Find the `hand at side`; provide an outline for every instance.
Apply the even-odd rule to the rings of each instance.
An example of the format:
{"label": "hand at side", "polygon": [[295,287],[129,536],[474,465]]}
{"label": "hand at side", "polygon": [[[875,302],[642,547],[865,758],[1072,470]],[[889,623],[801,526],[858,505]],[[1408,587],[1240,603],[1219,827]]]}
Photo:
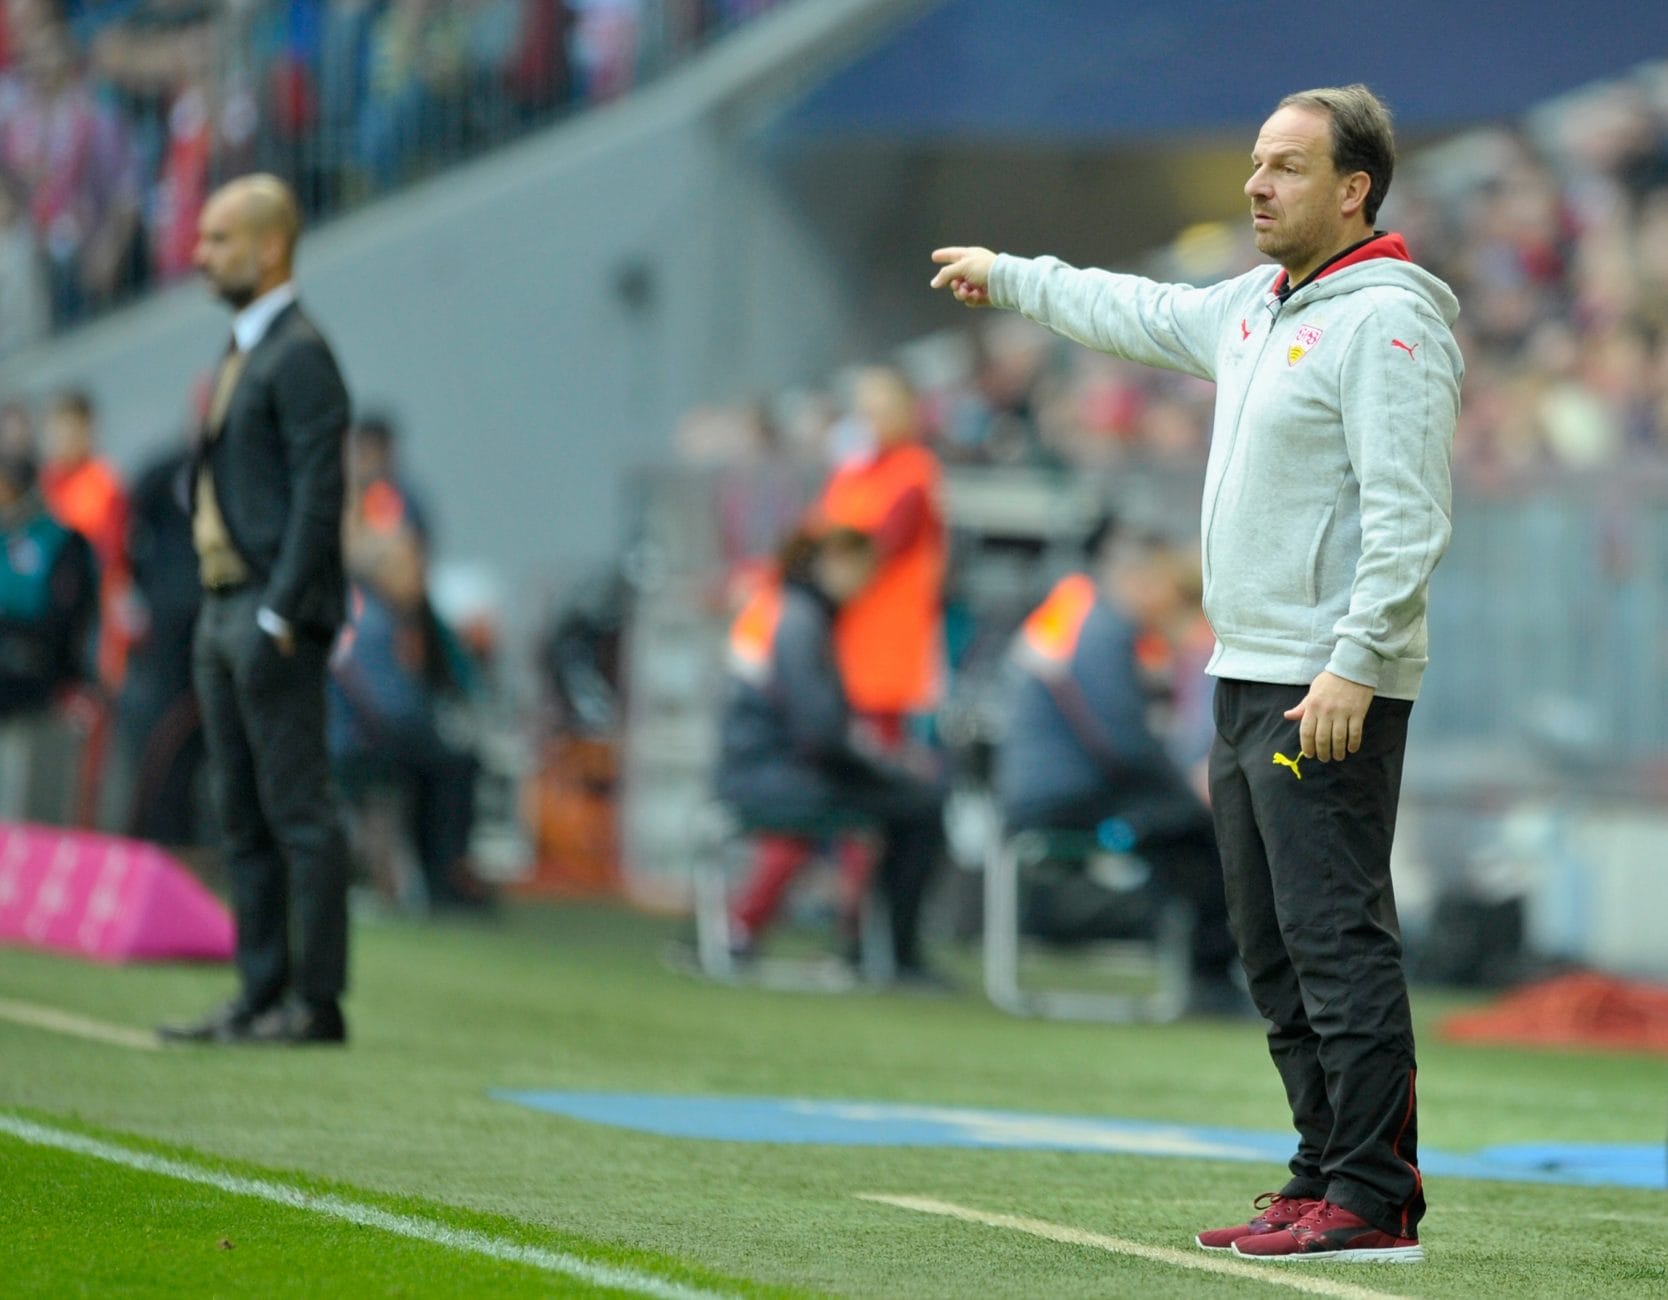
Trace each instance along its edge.
{"label": "hand at side", "polygon": [[1374,695],[1372,688],[1323,671],[1313,682],[1304,699],[1283,715],[1286,719],[1300,722],[1300,742],[1303,755],[1325,763],[1358,751],[1362,742],[1365,718]]}

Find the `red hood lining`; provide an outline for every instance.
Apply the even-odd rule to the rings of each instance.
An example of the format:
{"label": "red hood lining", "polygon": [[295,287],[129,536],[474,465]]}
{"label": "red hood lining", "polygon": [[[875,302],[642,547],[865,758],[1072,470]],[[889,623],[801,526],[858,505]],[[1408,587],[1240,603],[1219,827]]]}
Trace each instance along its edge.
{"label": "red hood lining", "polygon": [[[1339,255],[1335,259],[1324,264],[1297,287],[1326,277],[1347,267],[1382,258],[1413,262],[1402,235],[1392,232],[1376,234]],[[1270,289],[1270,293],[1281,294],[1288,280],[1288,272],[1282,268]]]}

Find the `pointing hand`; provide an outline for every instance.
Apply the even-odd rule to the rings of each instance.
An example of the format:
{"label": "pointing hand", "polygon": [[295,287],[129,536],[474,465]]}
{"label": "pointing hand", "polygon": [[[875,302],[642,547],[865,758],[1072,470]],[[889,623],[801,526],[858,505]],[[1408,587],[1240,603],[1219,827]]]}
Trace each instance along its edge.
{"label": "pointing hand", "polygon": [[932,254],[932,260],[941,267],[930,283],[933,290],[949,286],[957,300],[970,307],[990,306],[988,283],[991,270],[996,254],[985,247],[952,247],[937,248]]}

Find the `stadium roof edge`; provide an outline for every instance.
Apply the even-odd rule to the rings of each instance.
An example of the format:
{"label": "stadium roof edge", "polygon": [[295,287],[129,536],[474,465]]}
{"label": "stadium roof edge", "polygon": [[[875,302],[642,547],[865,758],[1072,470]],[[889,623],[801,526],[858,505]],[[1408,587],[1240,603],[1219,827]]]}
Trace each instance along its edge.
{"label": "stadium roof edge", "polygon": [[774,143],[875,141],[922,145],[1046,142],[1082,147],[1242,129],[1261,120],[1281,95],[1304,86],[1366,81],[1389,100],[1403,129],[1423,134],[1513,116],[1580,84],[1619,73],[1668,48],[1668,5],[1638,0],[1485,0],[1460,6],[1448,0],[1401,0],[1391,9],[1348,13],[1313,5],[1247,5],[1241,0],[1054,0],[1026,5],[1005,0],[941,0],[800,98],[773,126]]}

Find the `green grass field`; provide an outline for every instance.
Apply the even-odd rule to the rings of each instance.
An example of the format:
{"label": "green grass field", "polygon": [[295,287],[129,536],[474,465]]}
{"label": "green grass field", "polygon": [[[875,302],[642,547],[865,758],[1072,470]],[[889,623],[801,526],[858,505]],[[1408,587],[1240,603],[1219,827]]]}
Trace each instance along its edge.
{"label": "green grass field", "polygon": [[[488,1097],[489,1087],[883,1100],[1280,1129],[1284,1107],[1256,1027],[1194,1022],[1162,1028],[1071,1026],[1010,1020],[978,999],[799,995],[707,986],[665,971],[659,959],[670,924],[602,907],[514,909],[499,925],[431,928],[393,922],[358,928],[348,1051],[138,1050],[0,1020],[0,1175],[0,1295],[842,1295],[887,1297],[1273,1295],[1300,1281],[1331,1294],[1479,1297],[1668,1295],[1668,1193],[1430,1179],[1425,1264],[1411,1268],[1314,1266],[1231,1276],[860,1200],[860,1192],[923,1197],[1212,1259],[1186,1249],[1197,1227],[1234,1220],[1252,1195],[1281,1181],[1277,1166],[1075,1153],[740,1144],[663,1138],[543,1114]],[[1668,1072],[1660,1058],[1462,1048],[1437,1042],[1428,1019],[1447,1006],[1421,996],[1422,1140],[1453,1151],[1526,1141],[1661,1142],[1668,1105]],[[33,953],[0,950],[0,996],[138,1028],[208,1008],[232,989],[225,969],[106,969]],[[20,1122],[68,1135],[55,1148],[17,1137]],[[128,1163],[62,1147],[86,1139]],[[285,1188],[286,1204],[248,1193],[250,1185]],[[158,1170],[183,1166],[202,1175],[191,1182]],[[390,1229],[384,1219],[420,1225],[416,1236]]]}

